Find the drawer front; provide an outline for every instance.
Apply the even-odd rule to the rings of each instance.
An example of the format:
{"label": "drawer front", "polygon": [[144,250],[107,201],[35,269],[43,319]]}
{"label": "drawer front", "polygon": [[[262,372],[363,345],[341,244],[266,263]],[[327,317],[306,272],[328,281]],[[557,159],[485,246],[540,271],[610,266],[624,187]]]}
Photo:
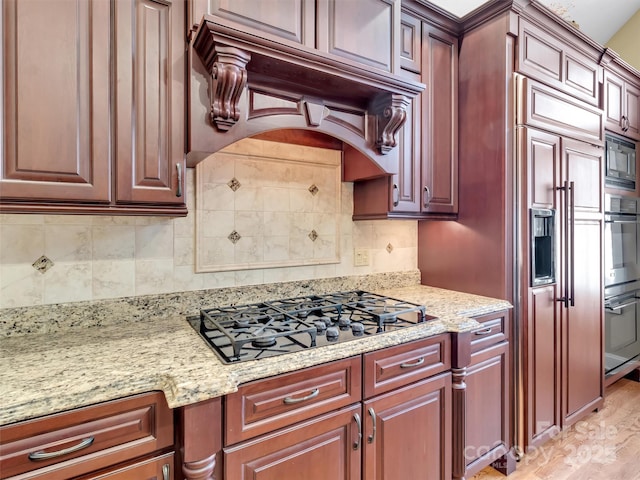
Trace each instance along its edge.
{"label": "drawer front", "polygon": [[360,357],[354,357],[323,365],[248,383],[239,387],[238,391],[226,396],[225,420],[226,424],[225,437],[225,447],[239,442],[347,405],[360,401],[362,380]]}
{"label": "drawer front", "polygon": [[174,453],[168,453],[163,455],[149,459],[139,461],[132,464],[117,467],[106,472],[92,474],[74,480],[173,480],[177,478],[174,473],[175,465]]}
{"label": "drawer front", "polygon": [[365,354],[364,359],[364,397],[368,398],[408,384],[450,369],[450,356],[451,342],[449,334],[445,334],[392,347]]}
{"label": "drawer front", "polygon": [[472,332],[471,341],[471,353],[475,353],[491,346],[509,340],[509,329],[508,325],[509,311],[504,311],[476,318],[478,322],[482,323],[482,327],[477,329]]}
{"label": "drawer front", "polygon": [[119,463],[173,445],[173,416],[162,393],[150,393],[65,412],[0,428],[0,478],[5,478],[32,471],[28,478],[67,479]]}

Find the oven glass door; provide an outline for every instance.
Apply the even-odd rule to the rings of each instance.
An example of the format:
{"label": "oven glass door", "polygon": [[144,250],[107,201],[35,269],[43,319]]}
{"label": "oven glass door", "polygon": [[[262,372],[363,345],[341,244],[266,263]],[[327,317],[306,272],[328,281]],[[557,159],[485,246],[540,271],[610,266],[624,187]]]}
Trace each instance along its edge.
{"label": "oven glass door", "polygon": [[607,300],[605,315],[605,373],[609,372],[637,356],[640,355],[640,307],[638,303],[640,296],[640,290],[627,295]]}
{"label": "oven glass door", "polygon": [[632,281],[640,278],[640,271],[638,249],[640,245],[640,226],[637,215],[615,214],[606,214],[605,219],[605,247],[604,251],[605,269],[604,275],[605,287]]}

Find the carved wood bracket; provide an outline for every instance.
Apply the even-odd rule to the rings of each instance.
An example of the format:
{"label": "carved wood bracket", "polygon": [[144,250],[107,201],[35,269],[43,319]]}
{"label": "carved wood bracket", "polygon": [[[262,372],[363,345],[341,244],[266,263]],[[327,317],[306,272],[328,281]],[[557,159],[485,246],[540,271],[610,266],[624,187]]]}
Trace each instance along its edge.
{"label": "carved wood bracket", "polygon": [[239,49],[232,47],[216,46],[210,73],[209,84],[209,94],[211,107],[210,114],[211,121],[220,131],[226,131],[234,125],[240,119],[240,111],[238,105],[241,95],[247,83],[247,73],[246,66],[251,58],[249,54]]}
{"label": "carved wood bracket", "polygon": [[410,103],[410,99],[404,95],[392,94],[384,99],[384,101],[377,101],[374,106],[374,113],[376,116],[376,146],[381,154],[386,154],[397,145],[397,133],[404,123],[406,119],[406,110]]}

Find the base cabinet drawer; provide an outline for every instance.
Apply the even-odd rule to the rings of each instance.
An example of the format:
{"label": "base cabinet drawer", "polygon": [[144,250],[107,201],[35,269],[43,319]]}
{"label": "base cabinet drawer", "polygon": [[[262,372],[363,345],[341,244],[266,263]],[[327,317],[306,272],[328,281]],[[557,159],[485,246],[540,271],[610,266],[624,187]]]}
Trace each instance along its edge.
{"label": "base cabinet drawer", "polygon": [[76,479],[77,480],[172,480],[180,478],[174,474],[174,452],[142,461],[129,465],[114,469],[104,473],[94,474]]}
{"label": "base cabinet drawer", "polygon": [[156,392],[126,398],[6,426],[0,427],[0,478],[63,480],[83,475],[143,456],[171,446],[174,442],[173,425],[173,414],[162,393]]}

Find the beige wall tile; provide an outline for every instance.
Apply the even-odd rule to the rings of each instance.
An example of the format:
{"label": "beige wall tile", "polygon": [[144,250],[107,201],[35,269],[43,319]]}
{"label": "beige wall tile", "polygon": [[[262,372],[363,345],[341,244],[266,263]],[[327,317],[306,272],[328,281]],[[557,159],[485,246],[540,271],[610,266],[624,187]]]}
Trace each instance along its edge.
{"label": "beige wall tile", "polygon": [[92,257],[92,229],[90,222],[86,225],[64,224],[66,223],[45,225],[45,255],[54,262],[75,262],[91,261]]}
{"label": "beige wall tile", "polygon": [[93,262],[92,289],[92,295],[93,299],[113,298],[132,296],[135,291],[135,265],[136,263],[134,259],[126,260],[101,260]]}
{"label": "beige wall tile", "polygon": [[4,264],[31,264],[42,255],[45,253],[44,229],[44,225],[17,225],[3,225],[0,229],[0,263]]}
{"label": "beige wall tile", "polygon": [[166,293],[174,291],[174,268],[173,259],[136,259],[135,266],[135,291],[136,295],[141,295],[162,293]]}
{"label": "beige wall tile", "polygon": [[136,259],[157,258],[165,258],[173,260],[174,254],[174,239],[173,224],[163,224],[139,225],[135,227],[135,253]]}
{"label": "beige wall tile", "polygon": [[19,307],[43,304],[44,298],[44,276],[33,268],[29,262],[24,264],[18,264],[0,265],[0,308]]}
{"label": "beige wall tile", "polygon": [[135,258],[135,225],[110,225],[98,226],[94,225],[92,228],[92,257],[94,261],[101,260],[123,260]]}
{"label": "beige wall tile", "polygon": [[92,262],[78,262],[76,263],[57,263],[44,274],[44,303],[59,303],[88,300],[92,299]]}

